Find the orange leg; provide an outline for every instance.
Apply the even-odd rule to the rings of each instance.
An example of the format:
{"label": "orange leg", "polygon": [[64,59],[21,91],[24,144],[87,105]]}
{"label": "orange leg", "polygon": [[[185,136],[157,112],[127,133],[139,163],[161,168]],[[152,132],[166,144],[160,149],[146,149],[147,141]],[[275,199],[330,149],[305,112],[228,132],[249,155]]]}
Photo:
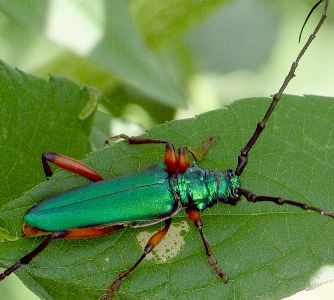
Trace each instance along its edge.
{"label": "orange leg", "polygon": [[51,240],[56,239],[72,239],[91,238],[103,235],[112,232],[116,231],[123,227],[122,225],[115,225],[110,227],[102,228],[96,228],[92,227],[90,228],[74,229],[66,231],[56,232],[47,232],[36,229],[24,223],[23,228],[25,236],[35,236],[49,234],[38,246],[11,266],[6,269],[3,273],[0,273],[0,281],[15,271],[23,265],[27,264],[35,257],[39,254],[47,247]]}
{"label": "orange leg", "polygon": [[176,154],[175,150],[174,145],[163,140],[143,138],[137,137],[130,137],[124,134],[120,134],[106,139],[106,143],[110,144],[109,143],[116,140],[120,139],[124,139],[130,144],[162,144],[162,143],[166,144],[166,149],[164,158],[164,162],[167,167],[167,172],[171,175],[178,173],[183,173],[190,165],[190,163],[183,147],[179,149],[179,155]]}
{"label": "orange leg", "polygon": [[99,181],[103,180],[102,176],[95,171],[94,169],[79,161],[61,154],[51,152],[47,152],[42,154],[42,163],[45,174],[48,179],[52,175],[52,171],[48,163],[51,162],[63,169],[67,170],[87,178],[93,181]]}
{"label": "orange leg", "polygon": [[151,139],[136,137],[130,137],[124,134],[120,134],[106,139],[106,144],[119,139],[123,139],[127,140],[129,144],[157,144],[166,143],[166,149],[164,161],[167,167],[167,172],[171,175],[178,173],[184,173],[189,166],[190,168],[190,162],[187,155],[186,150],[187,150],[194,156],[195,160],[199,161],[205,156],[212,145],[218,140],[218,136],[212,136],[206,139],[201,145],[200,149],[194,149],[187,146],[178,149],[178,156],[176,153],[173,144],[167,142],[163,140]]}
{"label": "orange leg", "polygon": [[[105,227],[94,227],[80,228],[67,230],[63,232],[63,234],[62,238],[67,239],[75,239],[92,238],[114,232],[122,228],[124,226],[122,225],[113,225],[115,226]],[[53,232],[49,232],[38,229],[30,226],[25,223],[23,225],[23,236],[26,237],[32,237],[44,235],[49,235]]]}
{"label": "orange leg", "polygon": [[62,238],[69,239],[81,239],[92,238],[110,233],[115,232],[124,227],[122,226],[124,225],[114,225],[114,226],[102,228],[93,228],[95,227],[87,228],[81,228],[68,230],[64,237]]}
{"label": "orange leg", "polygon": [[220,266],[217,262],[216,258],[213,255],[211,247],[203,232],[203,224],[201,218],[200,211],[196,209],[191,209],[187,208],[186,211],[190,220],[192,221],[199,231],[204,245],[207,257],[208,263],[216,275],[225,282],[229,279],[227,275]]}
{"label": "orange leg", "polygon": [[178,149],[178,161],[177,159],[178,173],[179,173],[183,174],[186,170],[189,166],[190,168],[190,162],[187,155],[186,148],[184,147]]}
{"label": "orange leg", "polygon": [[179,148],[178,151],[178,156],[176,153],[173,144],[167,143],[166,145],[166,149],[164,161],[167,167],[167,172],[171,175],[173,175],[177,173],[183,174],[186,170],[186,169],[190,167],[190,162],[187,155],[186,150],[184,147]]}
{"label": "orange leg", "polygon": [[177,172],[178,168],[177,159],[178,159],[176,154],[175,149],[173,144],[167,143],[166,145],[166,149],[164,158],[164,162],[167,167],[167,172],[171,175],[175,174]]}
{"label": "orange leg", "polygon": [[167,233],[171,223],[171,219],[167,219],[166,221],[165,219],[165,226],[160,230],[151,236],[151,237],[145,247],[143,253],[131,267],[120,274],[119,274],[118,278],[114,281],[113,282],[105,293],[101,296],[100,300],[107,300],[111,298],[118,290],[121,284],[127,277],[141,262],[154,248],[156,246],[157,246]]}

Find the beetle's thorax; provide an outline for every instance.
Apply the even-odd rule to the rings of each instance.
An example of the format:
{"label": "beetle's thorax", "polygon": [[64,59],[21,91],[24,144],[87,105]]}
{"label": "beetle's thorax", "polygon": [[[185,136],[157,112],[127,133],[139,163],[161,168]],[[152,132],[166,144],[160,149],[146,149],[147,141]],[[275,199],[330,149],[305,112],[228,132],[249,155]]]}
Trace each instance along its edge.
{"label": "beetle's thorax", "polygon": [[217,173],[202,169],[196,166],[189,167],[184,174],[177,174],[170,179],[170,185],[174,193],[176,193],[181,202],[182,206],[189,207],[193,207],[198,209],[201,211],[216,204],[218,201],[230,204],[234,204],[238,199],[238,195],[235,194],[235,190],[240,187],[239,177],[228,171]]}

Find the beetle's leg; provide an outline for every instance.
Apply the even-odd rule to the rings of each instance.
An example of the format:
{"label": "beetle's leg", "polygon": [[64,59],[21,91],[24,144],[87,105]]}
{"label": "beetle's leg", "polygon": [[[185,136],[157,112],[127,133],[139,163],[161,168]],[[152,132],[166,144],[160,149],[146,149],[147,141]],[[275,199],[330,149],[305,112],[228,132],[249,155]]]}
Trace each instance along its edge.
{"label": "beetle's leg", "polygon": [[164,158],[164,162],[167,167],[167,172],[172,175],[178,172],[183,173],[186,168],[190,166],[190,163],[183,148],[179,148],[179,156],[176,155],[175,148],[173,144],[167,142],[162,140],[142,138],[138,137],[130,137],[124,134],[119,134],[121,135],[114,136],[107,139],[106,140],[107,143],[119,139],[123,139],[127,140],[129,144],[162,144],[162,143],[166,144],[166,149]]}
{"label": "beetle's leg", "polygon": [[[124,134],[120,134],[106,139],[106,143],[119,139],[123,139],[127,140],[129,144],[157,144],[166,143],[166,150],[165,154],[164,161],[167,167],[167,172],[171,175],[178,173],[184,173],[186,169],[190,166],[190,162],[187,156],[185,149],[189,148],[179,148],[178,155],[176,155],[175,149],[173,144],[167,142],[162,140],[142,138],[138,137],[130,137]],[[208,141],[204,142],[200,150],[201,152],[206,153],[204,149],[204,144],[210,143],[208,138]],[[189,150],[192,153],[197,151],[195,150]],[[202,154],[197,154],[200,155]]]}
{"label": "beetle's leg", "polygon": [[328,216],[332,218],[334,218],[334,213],[323,210],[317,207],[311,206],[305,203],[284,199],[280,197],[264,196],[259,196],[248,190],[239,188],[237,192],[240,195],[244,196],[248,201],[253,202],[261,202],[265,201],[272,202],[279,205],[283,205],[285,204],[295,206],[305,210],[309,210],[317,212],[321,214],[322,215]]}
{"label": "beetle's leg", "polygon": [[177,157],[174,145],[170,143],[167,143],[166,146],[165,154],[164,158],[164,162],[167,167],[167,172],[171,175],[175,174],[177,172],[178,168],[178,157]]}
{"label": "beetle's leg", "polygon": [[81,239],[92,238],[104,235],[110,233],[115,232],[124,227],[122,226],[124,225],[114,225],[110,227],[107,227],[97,228],[91,227],[85,228],[71,229],[67,231],[63,238],[66,239]]}
{"label": "beetle's leg", "polygon": [[177,165],[178,173],[179,173],[183,174],[186,170],[189,166],[190,168],[190,162],[187,155],[186,148],[184,147],[182,147],[178,149]]}
{"label": "beetle's leg", "polygon": [[164,159],[164,163],[166,164],[167,168],[167,172],[171,175],[175,174],[178,170],[179,161],[175,151],[175,148],[173,144],[169,143],[166,141],[154,139],[150,139],[137,137],[130,137],[124,134],[120,134],[106,139],[106,143],[108,143],[119,139],[123,139],[127,140],[129,144],[166,144],[166,149]]}
{"label": "beetle's leg", "polygon": [[61,238],[63,237],[64,233],[62,232],[54,232],[46,237],[38,246],[29,253],[23,257],[18,261],[8,268],[2,273],[0,275],[0,281],[4,279],[4,278],[8,276],[15,271],[20,267],[23,265],[27,264],[35,257],[39,254],[47,247],[49,243],[52,239]]}
{"label": "beetle's leg", "polygon": [[[61,238],[66,239],[74,239],[91,238],[107,234],[108,233],[114,232],[122,228],[122,225],[114,225],[114,226],[102,228],[98,228],[96,227],[75,229],[64,231],[58,232],[54,232],[50,234],[33,250],[11,266],[7,268],[4,272],[0,274],[0,281],[15,271],[23,265],[27,264],[35,257],[43,251],[48,245],[52,239],[57,239]],[[24,224],[23,228],[25,236],[36,236],[41,235],[47,233],[34,228],[26,224]]]}
{"label": "beetle's leg", "polygon": [[216,258],[213,255],[211,247],[209,242],[206,238],[203,232],[203,224],[201,218],[200,211],[196,209],[191,209],[187,208],[186,211],[190,220],[192,221],[199,231],[202,240],[204,245],[207,257],[208,263],[212,269],[215,274],[225,282],[228,280],[228,277],[221,267],[217,262]]}
{"label": "beetle's leg", "polygon": [[165,154],[164,163],[166,164],[168,173],[172,175],[176,173],[184,173],[189,166],[190,168],[190,162],[187,155],[186,148],[182,147],[178,149],[178,155],[176,155],[175,149],[173,145],[174,144],[167,143],[166,146],[166,150]]}
{"label": "beetle's leg", "polygon": [[215,143],[219,140],[219,137],[217,136],[211,136],[209,137],[203,141],[199,149],[195,149],[188,146],[186,146],[187,151],[189,151],[192,155],[196,161],[201,161],[208,151],[212,146]]}
{"label": "beetle's leg", "polygon": [[171,223],[171,219],[167,219],[166,221],[165,219],[165,226],[160,230],[151,236],[149,240],[144,249],[143,253],[132,266],[128,269],[119,274],[118,278],[114,281],[113,282],[105,293],[101,296],[100,300],[106,300],[111,298],[118,290],[121,284],[127,277],[140,263],[154,248],[156,246],[157,246],[167,233]]}
{"label": "beetle's leg", "polygon": [[45,174],[47,179],[52,175],[52,171],[48,163],[51,162],[61,168],[72,172],[87,178],[93,181],[98,181],[103,180],[102,176],[98,173],[94,169],[79,161],[61,154],[51,152],[47,152],[42,154],[42,163]]}
{"label": "beetle's leg", "polygon": [[[124,226],[122,225],[112,225],[114,226],[106,227],[93,227],[81,228],[71,229],[64,231],[64,234],[62,238],[67,239],[73,239],[92,238],[114,232],[122,228]],[[25,223],[23,225],[23,236],[26,237],[32,237],[44,235],[51,234],[51,232],[44,231],[30,226]]]}
{"label": "beetle's leg", "polygon": [[160,140],[156,139],[151,139],[138,137],[132,136],[131,137],[124,134],[119,134],[121,135],[118,135],[106,138],[105,143],[108,144],[116,140],[123,139],[127,140],[129,144],[152,144],[167,143],[167,141]]}

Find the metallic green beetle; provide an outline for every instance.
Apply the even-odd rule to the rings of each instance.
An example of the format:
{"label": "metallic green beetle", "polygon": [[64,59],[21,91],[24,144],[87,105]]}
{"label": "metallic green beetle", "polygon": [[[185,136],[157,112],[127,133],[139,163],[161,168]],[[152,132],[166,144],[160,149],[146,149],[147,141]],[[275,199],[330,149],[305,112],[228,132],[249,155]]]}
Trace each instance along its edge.
{"label": "metallic green beetle", "polygon": [[39,203],[31,208],[24,217],[24,222],[32,227],[47,231],[61,231],[76,228],[84,228],[107,224],[112,225],[119,224],[137,226],[157,223],[177,213],[181,207],[195,207],[200,211],[215,204],[219,201],[227,203],[231,197],[237,199],[236,189],[240,187],[239,178],[231,172],[213,173],[195,166],[187,168],[184,174],[180,174],[170,177],[166,170],[166,165],[162,163],[137,173],[99,182],[74,189],[51,197]]}
{"label": "metallic green beetle", "polygon": [[[121,283],[136,267],[142,260],[162,239],[168,231],[172,217],[184,206],[190,219],[199,230],[208,258],[209,264],[218,277],[226,281],[227,276],[212,254],[210,245],[203,233],[200,212],[220,202],[234,205],[239,200],[238,190],[240,186],[239,177],[231,169],[224,172],[213,172],[200,168],[195,164],[191,165],[184,146],[176,153],[173,145],[164,141],[131,137],[121,135],[113,138],[124,138],[131,144],[166,143],[166,149],[164,162],[133,174],[106,180],[92,168],[78,161],[63,155],[49,152],[42,155],[42,162],[47,179],[53,173],[47,162],[51,162],[62,168],[78,174],[96,182],[91,184],[75,188],[48,198],[31,207],[24,216],[23,232],[25,237],[47,235],[46,239],[30,253],[0,274],[0,281],[22,265],[28,263],[47,246],[51,239],[66,239],[89,238],[98,236],[118,230],[124,226],[137,227],[148,226],[163,221],[166,225],[150,238],[141,257],[126,271],[120,274],[104,295],[102,299],[108,299],[117,291]],[[201,159],[216,140],[215,136],[211,137],[204,142],[199,150],[188,149],[196,159]]]}

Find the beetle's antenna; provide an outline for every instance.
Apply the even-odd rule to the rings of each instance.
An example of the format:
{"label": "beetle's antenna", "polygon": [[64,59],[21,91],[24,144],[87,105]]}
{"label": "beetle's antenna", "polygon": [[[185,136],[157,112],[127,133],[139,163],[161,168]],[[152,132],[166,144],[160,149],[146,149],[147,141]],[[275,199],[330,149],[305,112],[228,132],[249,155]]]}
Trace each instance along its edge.
{"label": "beetle's antenna", "polygon": [[324,8],[323,13],[317,25],[309,37],[299,53],[295,60],[292,64],[290,70],[278,92],[273,96],[272,101],[269,107],[262,120],[257,125],[255,130],[253,134],[243,149],[238,157],[238,164],[235,173],[239,176],[241,175],[248,161],[248,154],[254,145],[261,134],[267,123],[267,122],[271,115],[277,104],[281,98],[284,91],[293,77],[295,76],[295,71],[297,68],[300,60],[316,36],[316,35],[322,26],[327,15],[328,4],[329,0],[320,0],[318,6],[322,2],[324,2]]}
{"label": "beetle's antenna", "polygon": [[302,35],[302,33],[306,24],[308,21],[308,20],[314,11],[320,4],[322,1],[323,0],[319,0],[312,8],[308,14],[303,24],[299,35],[299,40],[298,38],[299,43],[300,43]]}
{"label": "beetle's antenna", "polygon": [[272,202],[279,205],[283,205],[285,204],[295,206],[300,208],[304,210],[308,210],[318,212],[319,214],[334,218],[334,213],[326,211],[317,207],[311,206],[305,203],[295,201],[281,198],[282,197],[263,196],[259,196],[250,191],[245,189],[239,188],[237,192],[240,195],[244,196],[248,201],[253,202],[261,202],[265,201]]}

